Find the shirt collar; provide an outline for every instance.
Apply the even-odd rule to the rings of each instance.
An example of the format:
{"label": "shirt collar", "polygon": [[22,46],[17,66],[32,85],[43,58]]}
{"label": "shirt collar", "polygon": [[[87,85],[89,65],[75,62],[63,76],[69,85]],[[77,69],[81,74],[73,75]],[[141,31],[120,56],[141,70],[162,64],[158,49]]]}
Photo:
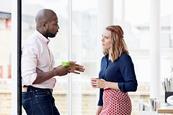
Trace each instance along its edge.
{"label": "shirt collar", "polygon": [[50,40],[42,35],[39,31],[36,30],[35,33],[41,40],[47,44],[48,44]]}

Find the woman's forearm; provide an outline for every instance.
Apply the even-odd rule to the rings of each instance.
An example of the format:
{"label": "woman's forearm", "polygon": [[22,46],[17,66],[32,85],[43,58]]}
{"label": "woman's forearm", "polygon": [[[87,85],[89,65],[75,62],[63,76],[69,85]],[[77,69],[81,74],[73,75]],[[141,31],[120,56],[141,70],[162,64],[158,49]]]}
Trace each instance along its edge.
{"label": "woman's forearm", "polygon": [[114,82],[105,81],[105,88],[109,88],[119,90],[118,83]]}

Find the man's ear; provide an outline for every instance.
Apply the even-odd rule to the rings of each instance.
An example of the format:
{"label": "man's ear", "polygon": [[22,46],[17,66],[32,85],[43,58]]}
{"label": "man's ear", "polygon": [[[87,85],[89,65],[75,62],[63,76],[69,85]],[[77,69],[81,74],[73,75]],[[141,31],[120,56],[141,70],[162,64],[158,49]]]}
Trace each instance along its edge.
{"label": "man's ear", "polygon": [[45,33],[47,31],[49,26],[48,23],[44,23],[43,26]]}

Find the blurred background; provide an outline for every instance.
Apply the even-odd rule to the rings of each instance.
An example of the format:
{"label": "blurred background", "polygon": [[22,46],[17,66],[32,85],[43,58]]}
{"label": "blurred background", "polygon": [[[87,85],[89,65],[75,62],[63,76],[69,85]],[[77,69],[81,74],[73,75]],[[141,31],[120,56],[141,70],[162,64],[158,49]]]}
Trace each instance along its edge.
{"label": "blurred background", "polygon": [[[102,58],[101,37],[102,33],[106,26],[113,24],[122,26],[125,33],[124,38],[127,44],[131,56],[135,66],[135,69],[138,82],[138,88],[137,92],[129,93],[132,101],[133,109],[132,115],[155,115],[159,114],[157,110],[153,110],[153,106],[150,104],[152,99],[157,100],[159,104],[159,109],[163,104],[165,107],[165,90],[162,85],[163,81],[167,78],[173,75],[173,8],[172,10],[173,0],[49,0],[51,1],[43,0],[24,0],[22,3],[22,43],[35,31],[35,22],[34,18],[36,14],[40,9],[47,8],[54,10],[57,14],[59,22],[60,29],[56,37],[50,41],[50,47],[54,54],[56,64],[59,65],[62,61],[73,60],[85,66],[86,70],[85,72],[79,75],[73,74],[63,77],[57,77],[57,82],[54,91],[54,96],[56,101],[56,105],[62,115],[94,115],[97,108],[98,90],[91,87],[90,80],[93,77],[98,77],[100,66],[100,59]],[[16,71],[16,67],[11,67],[17,63],[11,58],[15,56],[13,46],[16,46],[16,37],[14,33],[16,29],[16,8],[15,3],[18,1],[12,0],[4,0],[0,2],[0,51],[0,100],[0,115],[17,115],[12,111],[17,109],[16,104],[16,98],[14,98],[17,90],[13,89],[17,86],[16,75],[11,71]],[[23,110],[23,115],[26,115]]]}

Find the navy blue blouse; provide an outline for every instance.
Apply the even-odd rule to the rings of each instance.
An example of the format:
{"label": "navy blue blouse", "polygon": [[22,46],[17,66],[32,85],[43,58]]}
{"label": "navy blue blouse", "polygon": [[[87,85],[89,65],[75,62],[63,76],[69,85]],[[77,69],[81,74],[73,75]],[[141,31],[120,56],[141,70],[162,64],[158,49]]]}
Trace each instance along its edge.
{"label": "navy blue blouse", "polygon": [[[99,74],[99,78],[108,81],[113,82],[117,82],[118,84],[119,89],[123,92],[136,91],[137,89],[137,82],[135,73],[134,68],[134,66],[131,58],[127,53],[123,53],[118,59],[113,62],[112,61],[108,59],[108,56],[104,56],[101,61],[101,69]],[[99,98],[98,105],[101,106],[103,105],[103,89],[100,89],[100,93]]]}

